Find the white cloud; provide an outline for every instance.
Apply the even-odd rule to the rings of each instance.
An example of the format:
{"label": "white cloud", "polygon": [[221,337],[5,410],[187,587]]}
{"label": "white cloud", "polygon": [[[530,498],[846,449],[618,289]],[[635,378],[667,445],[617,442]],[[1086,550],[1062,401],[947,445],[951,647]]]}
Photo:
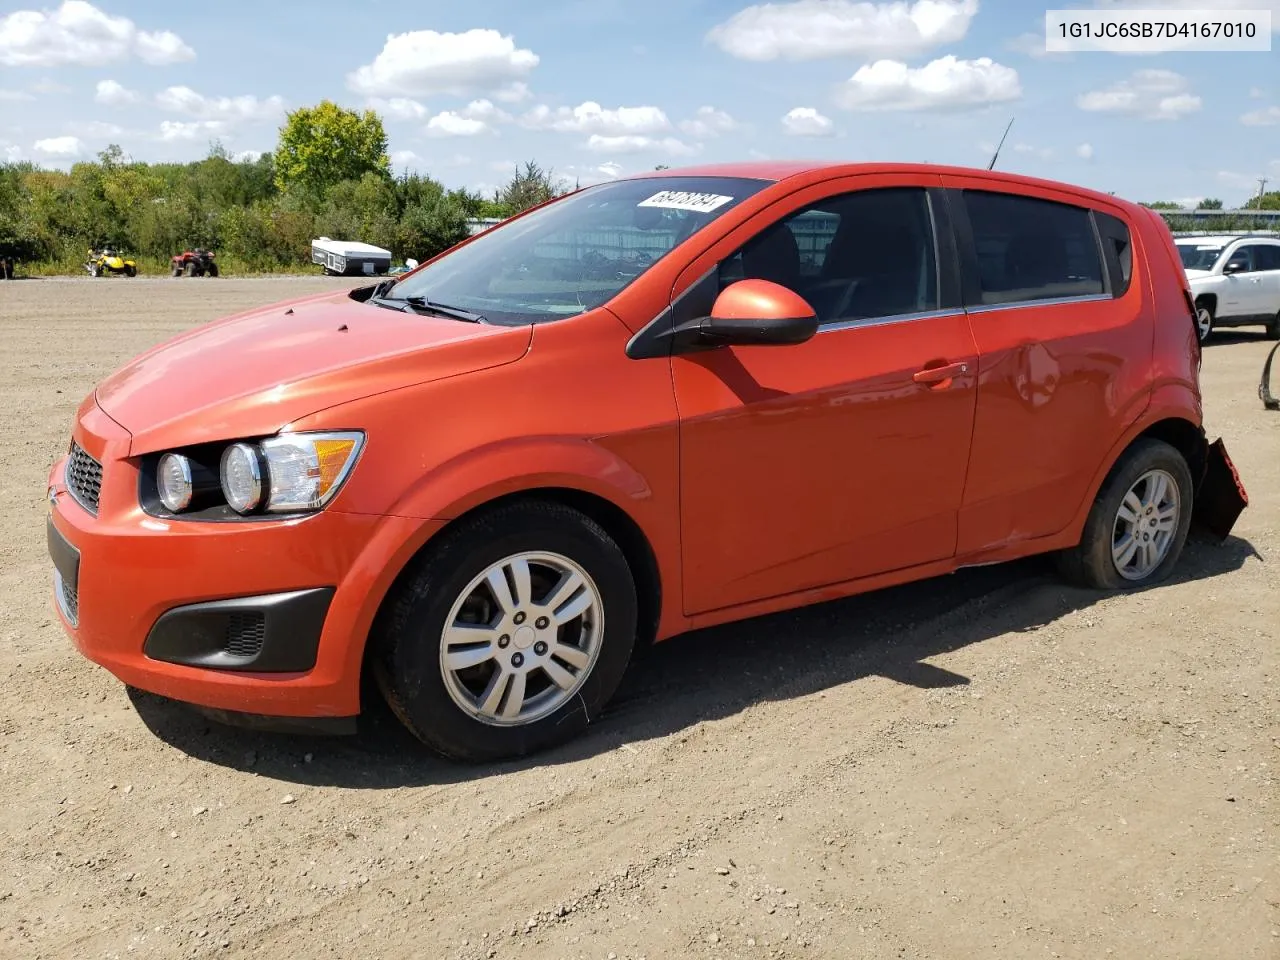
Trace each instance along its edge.
{"label": "white cloud", "polygon": [[494,123],[511,121],[511,116],[486,99],[476,99],[459,111],[444,111],[431,118],[426,125],[427,134],[434,136],[473,136],[494,131]]}
{"label": "white cloud", "polygon": [[238,163],[247,162],[255,162],[263,156],[263,151],[253,150],[244,150],[232,154],[231,158],[232,162]]}
{"label": "white cloud", "polygon": [[413,150],[399,150],[393,152],[390,157],[393,167],[401,168],[405,168],[418,165],[423,160]]}
{"label": "white cloud", "polygon": [[166,120],[160,123],[159,138],[163,141],[169,142],[176,141],[192,141],[197,139],[217,136],[227,133],[228,125],[225,121],[209,120],[183,122]]}
{"label": "white cloud", "polygon": [[1274,105],[1249,112],[1241,116],[1240,121],[1247,126],[1268,126],[1280,124],[1280,106]]}
{"label": "white cloud", "polygon": [[698,138],[707,138],[735,130],[738,125],[734,118],[727,113],[709,106],[701,106],[696,112],[694,118],[681,122],[680,129],[688,135]]}
{"label": "white cloud", "polygon": [[495,99],[508,103],[518,103],[526,101],[532,97],[532,93],[527,84],[522,81],[516,81],[499,87],[493,94]]}
{"label": "white cloud", "polygon": [[609,161],[599,165],[597,168],[598,172],[611,179],[616,178],[621,175],[623,171],[623,167],[615,162]]}
{"label": "white cloud", "polygon": [[951,54],[916,69],[894,60],[882,60],[860,67],[854,75],[837,89],[835,99],[840,106],[853,110],[943,110],[964,109],[1018,99],[1022,92],[1017,71],[988,59],[960,60]]}
{"label": "white cloud", "polygon": [[362,66],[347,76],[347,84],[352,90],[372,96],[426,96],[439,94],[465,95],[476,90],[500,92],[506,98],[523,96],[528,90],[520,82],[538,65],[539,57],[530,50],[517,48],[512,37],[491,29],[474,29],[459,33],[442,33],[426,30],[389,35],[383,48],[372,63]]}
{"label": "white cloud", "polygon": [[109,15],[85,0],[67,0],[55,10],[19,10],[0,18],[0,64],[8,66],[98,66],[136,58],[153,65],[171,64],[195,59],[195,52],[175,34],[169,31],[149,32],[140,30],[129,18]]}
{"label": "white cloud", "polygon": [[140,96],[135,92],[126,88],[115,80],[109,79],[97,82],[94,101],[109,106],[118,106],[136,102]]}
{"label": "white cloud", "polygon": [[830,136],[834,130],[833,122],[813,107],[796,107],[788,112],[781,120],[785,132],[793,136],[814,137]]}
{"label": "white cloud", "polygon": [[162,109],[206,120],[239,121],[248,122],[274,120],[285,113],[285,105],[282,97],[274,96],[261,100],[251,94],[234,97],[207,97],[186,86],[173,86],[156,95],[156,102]]}
{"label": "white cloud", "polygon": [[1091,144],[1086,142],[1077,146],[1075,151],[1076,156],[1087,161],[1092,160],[1095,154],[1094,148]]}
{"label": "white cloud", "polygon": [[64,84],[55,81],[49,78],[44,78],[30,85],[29,89],[38,94],[63,94],[72,92],[72,88]]}
{"label": "white cloud", "polygon": [[446,111],[431,117],[426,126],[426,130],[429,135],[450,137],[455,136],[474,136],[485,133],[490,132],[492,128],[482,120],[465,117],[454,111]]}
{"label": "white cloud", "polygon": [[1253,99],[1264,99],[1266,95],[1265,91],[1261,88],[1257,87],[1252,87],[1249,91],[1249,97]]}
{"label": "white cloud", "polygon": [[671,121],[660,108],[653,106],[621,107],[606,110],[597,102],[587,101],[574,108],[562,107],[553,109],[545,105],[536,106],[521,118],[521,123],[528,127],[570,132],[592,133],[607,136],[647,134],[665,132],[671,128]]}
{"label": "white cloud", "polygon": [[7,102],[30,101],[36,99],[32,94],[22,91],[0,89],[0,102]]}
{"label": "white cloud", "polygon": [[19,162],[23,157],[23,151],[19,146],[10,144],[0,145],[0,152],[2,152],[6,162],[13,163]]}
{"label": "white cloud", "polygon": [[1155,120],[1175,120],[1199,110],[1202,102],[1200,97],[1191,93],[1187,79],[1172,71],[1159,69],[1136,70],[1128,80],[1120,81],[1106,88],[1081,94],[1076,101],[1080,109],[1092,112],[1109,112]]}
{"label": "white cloud", "polygon": [[659,152],[675,156],[687,156],[697,153],[697,149],[674,137],[657,138],[649,136],[631,134],[613,135],[591,134],[585,146],[594,152],[624,154],[644,152]]}
{"label": "white cloud", "polygon": [[371,98],[367,105],[371,109],[392,119],[408,121],[420,120],[426,117],[429,111],[425,105],[413,99],[400,97],[394,97],[389,99],[379,98]]}
{"label": "white cloud", "polygon": [[789,2],[757,4],[744,9],[710,30],[706,38],[734,57],[751,61],[804,60],[858,55],[907,56],[962,40],[979,8],[978,0],[895,0],[891,2],[856,2],[852,0],[796,0]]}
{"label": "white cloud", "polygon": [[83,144],[80,139],[74,136],[63,136],[38,140],[33,145],[33,149],[38,153],[51,157],[67,158],[79,156],[83,149]]}

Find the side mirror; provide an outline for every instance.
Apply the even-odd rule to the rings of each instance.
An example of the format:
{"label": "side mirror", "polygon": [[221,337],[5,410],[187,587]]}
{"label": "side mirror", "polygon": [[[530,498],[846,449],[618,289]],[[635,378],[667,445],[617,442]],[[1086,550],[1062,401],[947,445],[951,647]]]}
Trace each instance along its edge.
{"label": "side mirror", "polygon": [[1229,275],[1247,271],[1247,263],[1241,260],[1232,260],[1223,266],[1223,275]]}
{"label": "side mirror", "polygon": [[806,342],[817,333],[818,321],[813,307],[794,291],[773,282],[759,279],[747,279],[733,283],[719,294],[709,316],[698,320],[696,328],[698,339],[709,345],[792,345]]}

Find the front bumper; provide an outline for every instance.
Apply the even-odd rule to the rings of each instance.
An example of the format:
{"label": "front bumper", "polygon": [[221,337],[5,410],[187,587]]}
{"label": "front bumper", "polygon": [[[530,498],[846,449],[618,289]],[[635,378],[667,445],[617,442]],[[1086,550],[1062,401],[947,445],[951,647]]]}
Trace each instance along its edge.
{"label": "front bumper", "polygon": [[138,468],[128,456],[129,435],[94,406],[85,405],[72,438],[104,467],[96,514],[67,492],[65,457],[53,466],[49,476],[48,544],[53,567],[54,605],[66,630],[81,653],[129,686],[215,711],[292,718],[352,718],[360,712],[360,675],[365,639],[388,578],[387,571],[401,559],[400,552],[424,534],[422,520],[349,514],[326,510],[302,519],[231,523],[162,521],[143,512],[138,503]]}

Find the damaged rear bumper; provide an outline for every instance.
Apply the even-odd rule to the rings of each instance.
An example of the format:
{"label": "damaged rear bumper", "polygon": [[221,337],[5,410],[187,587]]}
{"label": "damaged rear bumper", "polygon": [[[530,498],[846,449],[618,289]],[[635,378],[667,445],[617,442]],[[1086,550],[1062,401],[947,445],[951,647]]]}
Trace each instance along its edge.
{"label": "damaged rear bumper", "polygon": [[1248,495],[1237,470],[1227,451],[1223,439],[1218,439],[1206,445],[1203,457],[1204,466],[1197,485],[1192,515],[1192,526],[1222,541],[1226,540],[1242,512],[1248,505]]}

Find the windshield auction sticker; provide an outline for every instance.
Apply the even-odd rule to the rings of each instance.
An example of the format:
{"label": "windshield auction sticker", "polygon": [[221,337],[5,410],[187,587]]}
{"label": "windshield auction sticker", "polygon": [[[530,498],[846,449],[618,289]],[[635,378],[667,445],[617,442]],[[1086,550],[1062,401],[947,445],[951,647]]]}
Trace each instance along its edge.
{"label": "windshield auction sticker", "polygon": [[734,199],[730,196],[692,192],[672,191],[662,191],[637,204],[641,207],[650,207],[707,213],[715,210]]}

